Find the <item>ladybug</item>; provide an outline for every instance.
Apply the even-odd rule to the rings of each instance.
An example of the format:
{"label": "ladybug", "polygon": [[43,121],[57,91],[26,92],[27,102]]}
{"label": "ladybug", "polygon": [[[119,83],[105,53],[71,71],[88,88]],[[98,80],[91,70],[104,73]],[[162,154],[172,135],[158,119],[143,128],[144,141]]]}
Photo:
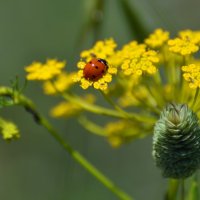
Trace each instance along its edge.
{"label": "ladybug", "polygon": [[94,82],[99,80],[106,72],[108,68],[108,64],[106,60],[98,58],[93,58],[87,63],[86,64],[83,70],[83,75],[85,79],[89,80]]}

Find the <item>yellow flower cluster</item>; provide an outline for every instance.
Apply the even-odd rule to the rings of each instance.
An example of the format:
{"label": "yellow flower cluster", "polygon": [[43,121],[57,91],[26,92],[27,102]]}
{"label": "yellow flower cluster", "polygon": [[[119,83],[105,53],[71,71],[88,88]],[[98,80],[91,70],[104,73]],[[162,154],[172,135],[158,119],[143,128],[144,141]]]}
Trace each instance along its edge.
{"label": "yellow flower cluster", "polygon": [[35,62],[25,68],[26,72],[28,73],[26,77],[29,80],[34,80],[45,81],[51,79],[55,76],[61,73],[61,71],[64,67],[66,63],[63,61],[64,62],[60,62],[55,59],[50,59],[46,61],[47,62],[43,64],[39,62]]}
{"label": "yellow flower cluster", "polygon": [[198,88],[200,87],[200,65],[192,64],[185,66],[182,67],[182,71],[184,72],[183,75],[184,79],[188,82],[189,82],[189,87],[193,89]]}
{"label": "yellow flower cluster", "polygon": [[168,41],[169,49],[171,51],[175,53],[178,53],[184,56],[187,55],[189,55],[198,51],[199,49],[199,48],[196,42],[195,43],[196,39],[195,40],[191,39],[191,36],[186,36],[187,34],[183,32],[179,34],[182,36],[179,38],[172,39]]}
{"label": "yellow flower cluster", "polygon": [[157,67],[154,65],[159,62],[159,59],[156,51],[152,50],[148,50],[146,49],[146,45],[142,44],[137,44],[137,42],[133,41],[124,47],[121,52],[121,56],[123,60],[122,63],[121,67],[125,75],[133,75],[134,77],[138,77],[142,75],[144,73],[151,74],[155,74],[157,70]]}
{"label": "yellow flower cluster", "polygon": [[200,31],[185,30],[181,31],[179,33],[180,38],[185,38],[191,41],[195,44],[200,44]]}
{"label": "yellow flower cluster", "polygon": [[[110,59],[115,52],[114,49],[116,48],[116,44],[113,39],[107,39],[109,40],[102,41],[98,41],[94,46],[92,49],[86,50],[81,53],[81,61],[78,62],[77,66],[79,69],[78,73],[74,76],[74,82],[80,82],[80,84],[83,89],[87,89],[89,86],[93,86],[95,89],[106,90],[108,86],[108,83],[112,81],[112,75],[117,73],[117,68],[112,66],[112,60]],[[108,62],[108,69],[104,75],[98,80],[97,81],[93,81],[89,80],[84,77],[83,70],[86,64],[94,57],[104,59]]]}
{"label": "yellow flower cluster", "polygon": [[154,48],[158,48],[162,46],[169,38],[169,32],[165,31],[161,29],[156,29],[153,33],[149,35],[149,36],[145,41],[145,42],[149,47]]}
{"label": "yellow flower cluster", "polygon": [[[123,137],[124,139],[125,134],[121,134],[122,132],[125,133],[125,129],[128,129],[127,122],[122,120],[121,121],[113,122],[108,123],[105,127],[105,131],[107,132],[108,136],[108,140],[112,146],[113,147],[119,147],[124,141]],[[130,130],[130,127],[129,128]]]}
{"label": "yellow flower cluster", "polygon": [[108,140],[112,147],[119,147],[122,143],[126,143],[131,141],[134,138],[138,138],[142,137],[147,134],[149,134],[145,131],[144,130],[142,134],[141,131],[141,129],[139,125],[134,123],[135,122],[131,122],[124,120],[120,120],[116,121],[107,123],[104,129],[107,134]]}
{"label": "yellow flower cluster", "polygon": [[12,122],[4,120],[5,119],[0,118],[0,132],[5,140],[10,140],[14,138],[19,138],[20,136],[18,127]]}
{"label": "yellow flower cluster", "polygon": [[86,50],[82,51],[80,55],[82,61],[83,59],[85,62],[89,62],[91,59],[95,57],[107,60],[110,65],[112,65],[112,60],[109,60],[110,57],[115,53],[115,49],[117,46],[116,42],[111,38],[103,41],[97,41],[94,46],[94,47],[88,50]]}
{"label": "yellow flower cluster", "polygon": [[55,95],[59,90],[59,92],[63,92],[69,89],[74,83],[73,78],[75,74],[76,73],[69,73],[63,72],[57,76],[56,77],[53,84],[54,84],[53,86],[51,81],[48,81],[44,82],[43,88],[45,93],[49,95]]}

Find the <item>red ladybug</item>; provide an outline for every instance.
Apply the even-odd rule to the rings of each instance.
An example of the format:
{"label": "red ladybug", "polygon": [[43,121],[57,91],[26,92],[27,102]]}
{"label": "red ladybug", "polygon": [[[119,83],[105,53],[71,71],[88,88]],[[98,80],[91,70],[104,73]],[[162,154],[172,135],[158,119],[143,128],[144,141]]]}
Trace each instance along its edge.
{"label": "red ladybug", "polygon": [[85,79],[92,81],[98,81],[106,72],[108,68],[108,65],[106,60],[98,58],[92,58],[94,59],[90,59],[92,60],[86,64],[83,70],[83,75]]}

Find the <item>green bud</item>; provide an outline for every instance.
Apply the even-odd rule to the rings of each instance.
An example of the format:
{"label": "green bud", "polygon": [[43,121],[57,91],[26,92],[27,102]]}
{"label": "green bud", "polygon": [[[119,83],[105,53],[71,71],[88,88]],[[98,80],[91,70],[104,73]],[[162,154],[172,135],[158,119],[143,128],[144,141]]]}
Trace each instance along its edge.
{"label": "green bud", "polygon": [[199,168],[200,164],[200,128],[197,116],[187,105],[183,104],[168,104],[162,112],[160,118],[156,123],[154,128],[153,145],[153,156],[155,160],[156,164],[162,171],[163,176],[166,177],[179,179],[180,178],[185,178],[190,176]]}

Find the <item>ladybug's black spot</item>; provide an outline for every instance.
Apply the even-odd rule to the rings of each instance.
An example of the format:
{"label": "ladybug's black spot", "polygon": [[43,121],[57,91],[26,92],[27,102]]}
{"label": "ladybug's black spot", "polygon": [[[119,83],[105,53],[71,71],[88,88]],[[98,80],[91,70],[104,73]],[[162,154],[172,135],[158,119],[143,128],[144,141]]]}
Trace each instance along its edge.
{"label": "ladybug's black spot", "polygon": [[91,60],[89,63],[90,64],[92,64]]}
{"label": "ladybug's black spot", "polygon": [[96,69],[98,69],[98,66],[95,66]]}

